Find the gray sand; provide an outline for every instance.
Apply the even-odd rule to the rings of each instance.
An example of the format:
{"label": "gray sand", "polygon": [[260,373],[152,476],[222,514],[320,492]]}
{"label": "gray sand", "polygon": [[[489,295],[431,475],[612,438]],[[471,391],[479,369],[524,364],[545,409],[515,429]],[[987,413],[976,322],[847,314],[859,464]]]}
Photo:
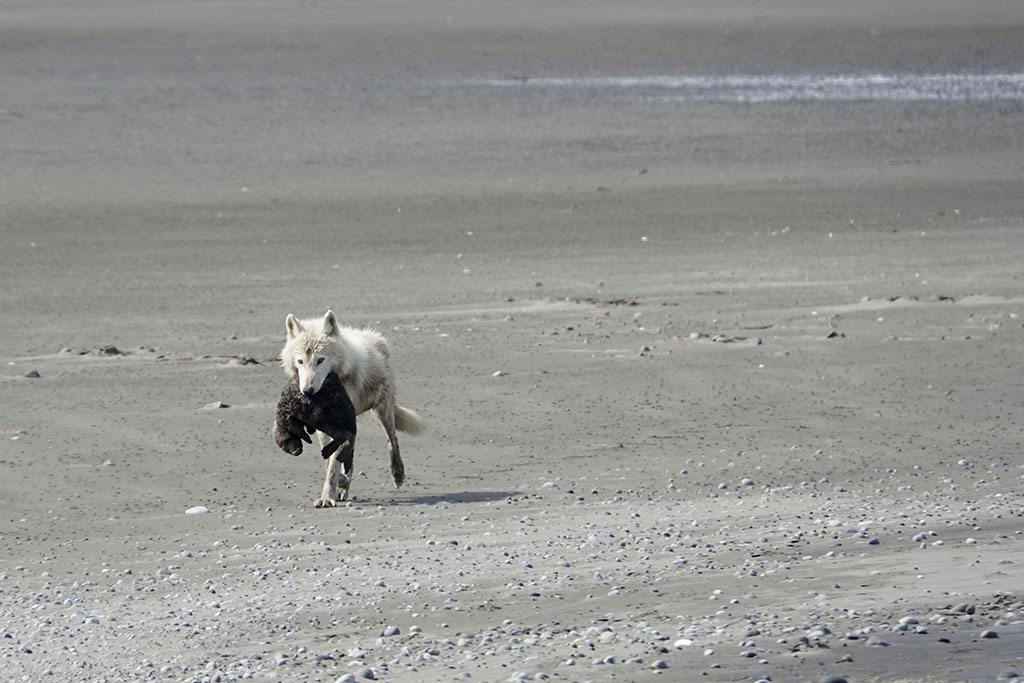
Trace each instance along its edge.
{"label": "gray sand", "polygon": [[[10,5],[0,8],[0,185],[2,189],[0,437],[0,669],[5,680],[428,680],[989,681],[1024,672],[1024,500],[1022,489],[1024,317],[1024,99],[1011,77],[998,97],[973,91],[963,96],[843,98],[790,93],[771,103],[614,80],[634,76],[729,76],[786,76],[871,76],[1024,73],[1024,18],[1015,2],[787,3],[399,3],[340,8],[328,3],[147,3],[128,10],[103,0],[87,5]],[[357,442],[354,501],[342,509],[314,510],[324,465],[313,450],[296,459],[278,450],[271,437],[286,313],[317,316],[330,307],[347,325],[373,325],[391,339],[401,401],[427,418],[427,434],[402,439],[408,482],[398,492],[389,485],[384,434],[364,420]]]}

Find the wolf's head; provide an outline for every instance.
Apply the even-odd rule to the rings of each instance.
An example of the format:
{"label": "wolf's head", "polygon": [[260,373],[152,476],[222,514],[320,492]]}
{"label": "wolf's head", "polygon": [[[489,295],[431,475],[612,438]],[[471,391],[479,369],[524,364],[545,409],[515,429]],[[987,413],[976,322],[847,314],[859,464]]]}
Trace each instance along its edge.
{"label": "wolf's head", "polygon": [[340,327],[333,311],[328,310],[321,322],[316,319],[299,321],[290,313],[286,318],[286,342],[281,354],[282,364],[287,374],[297,375],[300,391],[307,396],[316,394],[321,388],[328,375],[340,364],[341,359],[337,358],[337,345],[332,342],[337,338]]}

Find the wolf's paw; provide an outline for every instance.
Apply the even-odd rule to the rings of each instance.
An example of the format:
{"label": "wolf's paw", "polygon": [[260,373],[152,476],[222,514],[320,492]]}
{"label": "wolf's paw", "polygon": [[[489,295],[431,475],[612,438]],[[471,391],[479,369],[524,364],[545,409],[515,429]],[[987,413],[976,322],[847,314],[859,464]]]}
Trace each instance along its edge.
{"label": "wolf's paw", "polygon": [[324,508],[335,507],[341,504],[339,500],[328,497],[321,496],[313,501],[315,508]]}

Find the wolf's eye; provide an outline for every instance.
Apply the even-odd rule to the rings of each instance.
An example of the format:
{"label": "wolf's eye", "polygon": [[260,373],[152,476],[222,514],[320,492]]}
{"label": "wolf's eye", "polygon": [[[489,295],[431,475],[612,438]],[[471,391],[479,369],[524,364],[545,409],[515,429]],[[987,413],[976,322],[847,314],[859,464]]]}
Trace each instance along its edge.
{"label": "wolf's eye", "polygon": [[298,365],[302,365],[304,361],[301,359],[296,359],[296,364]]}
{"label": "wolf's eye", "polygon": [[322,364],[325,359],[324,357],[320,357],[316,359],[316,364],[318,365]]}

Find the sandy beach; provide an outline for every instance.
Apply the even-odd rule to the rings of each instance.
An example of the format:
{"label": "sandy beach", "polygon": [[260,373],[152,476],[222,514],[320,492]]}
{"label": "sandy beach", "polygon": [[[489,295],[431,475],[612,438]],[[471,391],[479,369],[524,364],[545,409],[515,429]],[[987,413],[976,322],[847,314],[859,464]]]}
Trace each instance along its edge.
{"label": "sandy beach", "polygon": [[[829,681],[1011,681],[1024,676],[1024,21],[1017,2],[758,2],[496,3],[150,2],[128,6],[97,2],[0,5],[0,313],[0,444],[0,679],[14,681]],[[369,419],[360,420],[351,500],[344,508],[314,509],[324,473],[318,453],[288,456],[271,439],[287,313],[319,317],[330,307],[347,326],[372,326],[390,339],[400,401],[425,417],[426,434],[400,437],[408,482],[391,487],[384,433]]]}

